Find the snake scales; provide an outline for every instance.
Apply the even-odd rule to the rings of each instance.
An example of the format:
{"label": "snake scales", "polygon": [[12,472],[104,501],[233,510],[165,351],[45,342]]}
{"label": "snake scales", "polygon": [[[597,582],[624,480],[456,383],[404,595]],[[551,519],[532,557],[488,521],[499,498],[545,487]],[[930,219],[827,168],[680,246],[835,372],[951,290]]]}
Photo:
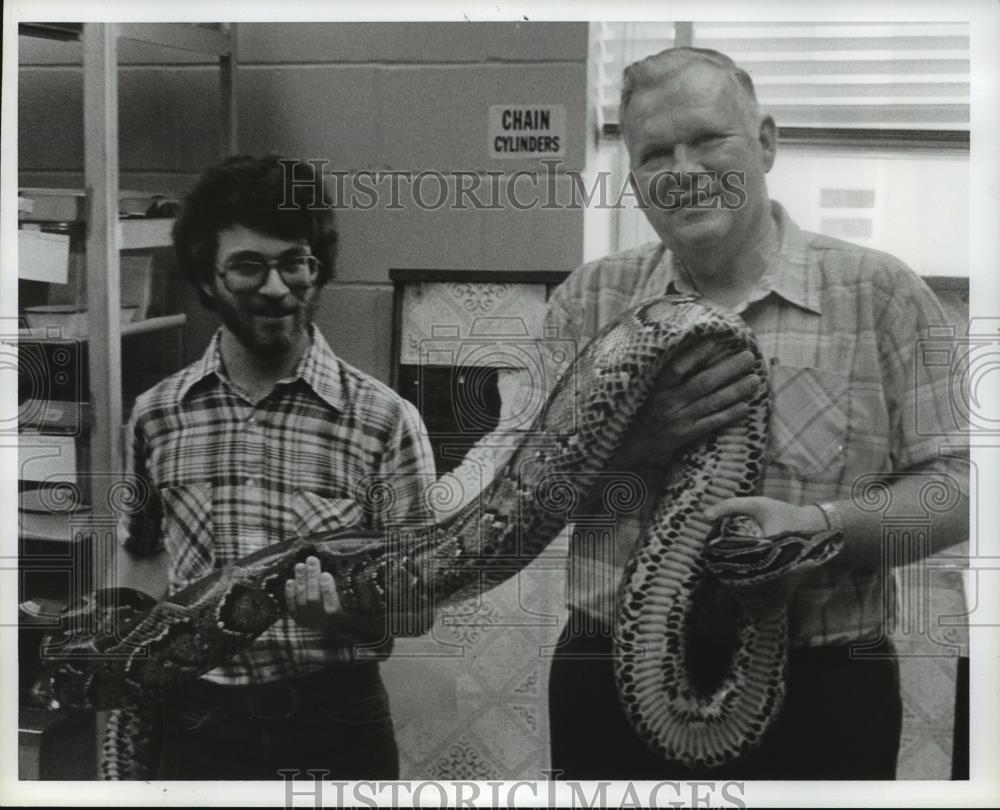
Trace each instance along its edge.
{"label": "snake scales", "polygon": [[[740,318],[687,296],[664,296],[635,307],[607,327],[588,345],[553,390],[533,430],[479,498],[440,525],[380,535],[350,529],[282,542],[247,556],[157,603],[133,590],[109,589],[65,614],[61,630],[48,638],[34,698],[53,708],[113,708],[102,759],[105,778],[143,777],[149,721],[140,708],[170,689],[230,659],[283,614],[283,586],[297,563],[314,554],[333,575],[345,610],[388,616],[429,609],[499,584],[530,562],[566,524],[569,504],[585,498],[655,386],[666,363],[698,341],[714,341],[722,351],[752,350],[758,376],[766,373],[754,338]],[[739,613],[735,648],[724,676],[711,689],[696,685],[690,674],[687,630],[707,568],[735,590],[760,591],[793,568],[822,564],[839,550],[839,533],[764,538],[749,518],[726,520],[720,533],[701,517],[706,508],[724,498],[753,494],[763,468],[769,403],[764,385],[745,418],[687,451],[668,475],[652,521],[627,563],[618,598],[615,672],[622,704],[637,733],[664,758],[703,768],[722,765],[752,750],[782,707],[788,624],[784,608]]]}

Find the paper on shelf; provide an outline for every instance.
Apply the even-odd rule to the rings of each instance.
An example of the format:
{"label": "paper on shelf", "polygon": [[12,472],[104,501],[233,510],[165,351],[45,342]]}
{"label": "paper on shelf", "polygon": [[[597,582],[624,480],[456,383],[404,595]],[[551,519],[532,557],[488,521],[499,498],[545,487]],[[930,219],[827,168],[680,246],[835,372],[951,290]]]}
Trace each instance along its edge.
{"label": "paper on shelf", "polygon": [[22,481],[38,481],[51,483],[59,481],[75,483],[77,475],[77,457],[75,440],[74,436],[52,435],[37,433],[20,433],[18,439],[18,478]]}
{"label": "paper on shelf", "polygon": [[67,284],[70,247],[70,238],[68,234],[56,234],[23,228],[18,231],[19,252],[18,265],[19,276],[21,279],[61,284]]}

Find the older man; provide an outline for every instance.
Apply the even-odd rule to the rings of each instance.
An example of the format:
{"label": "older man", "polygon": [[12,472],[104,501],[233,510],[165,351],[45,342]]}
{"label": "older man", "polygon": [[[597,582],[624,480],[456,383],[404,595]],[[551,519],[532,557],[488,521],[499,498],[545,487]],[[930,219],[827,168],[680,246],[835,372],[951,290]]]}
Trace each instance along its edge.
{"label": "older man", "polygon": [[[723,501],[707,517],[749,513],[771,535],[788,530],[810,534],[830,526],[843,528],[846,545],[836,558],[810,575],[784,582],[779,592],[790,601],[792,646],[786,706],[757,751],[719,770],[698,772],[658,758],[635,736],[620,707],[612,674],[610,628],[619,576],[642,520],[620,519],[613,543],[575,534],[570,549],[569,619],[556,651],[550,678],[552,768],[563,778],[592,779],[729,778],[894,779],[901,724],[897,662],[884,630],[893,607],[893,579],[886,560],[906,556],[883,544],[880,513],[861,508],[851,497],[852,485],[864,475],[884,477],[895,506],[918,509],[918,490],[935,477],[956,493],[956,507],[934,515],[931,550],[964,539],[967,530],[966,467],[940,457],[935,436],[948,431],[948,379],[934,367],[918,377],[914,351],[927,326],[946,322],[935,296],[911,270],[889,255],[799,230],[781,206],[769,200],[765,177],[774,163],[777,146],[775,121],[759,108],[749,75],[721,53],[697,48],[673,48],[634,64],[625,71],[620,116],[634,184],[647,217],[661,241],[580,266],[551,297],[546,327],[582,345],[629,306],[669,291],[692,293],[739,313],[756,334],[768,363],[773,413],[761,496]],[[702,374],[704,392],[718,390],[708,412],[733,417],[724,382],[739,378],[740,369],[717,366]],[[635,471],[662,464],[671,449],[669,435],[659,435],[657,451],[634,443],[617,466]],[[668,431],[674,414],[663,414],[658,427]],[[926,430],[916,430],[918,405]],[[721,620],[708,634],[724,635]]]}

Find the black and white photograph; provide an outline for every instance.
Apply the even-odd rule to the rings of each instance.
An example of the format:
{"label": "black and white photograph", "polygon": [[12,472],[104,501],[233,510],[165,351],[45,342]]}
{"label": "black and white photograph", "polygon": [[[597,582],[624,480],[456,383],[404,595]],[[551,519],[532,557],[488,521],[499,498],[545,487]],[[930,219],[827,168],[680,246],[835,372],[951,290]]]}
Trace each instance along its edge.
{"label": "black and white photograph", "polygon": [[1000,575],[996,503],[1000,441],[1000,6],[986,2],[871,4],[601,3],[386,5],[251,2],[101,3],[28,0],[3,6],[0,327],[3,599],[0,608],[0,804],[20,805],[732,807],[777,806],[996,806],[1000,733]]}

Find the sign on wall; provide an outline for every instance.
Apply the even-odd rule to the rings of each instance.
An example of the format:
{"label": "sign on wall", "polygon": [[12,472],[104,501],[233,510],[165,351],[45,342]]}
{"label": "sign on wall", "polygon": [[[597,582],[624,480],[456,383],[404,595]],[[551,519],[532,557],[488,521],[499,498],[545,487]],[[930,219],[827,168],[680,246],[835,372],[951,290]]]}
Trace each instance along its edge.
{"label": "sign on wall", "polygon": [[564,156],[566,141],[566,115],[564,105],[510,105],[490,105],[488,116],[488,156],[498,159],[558,157]]}

